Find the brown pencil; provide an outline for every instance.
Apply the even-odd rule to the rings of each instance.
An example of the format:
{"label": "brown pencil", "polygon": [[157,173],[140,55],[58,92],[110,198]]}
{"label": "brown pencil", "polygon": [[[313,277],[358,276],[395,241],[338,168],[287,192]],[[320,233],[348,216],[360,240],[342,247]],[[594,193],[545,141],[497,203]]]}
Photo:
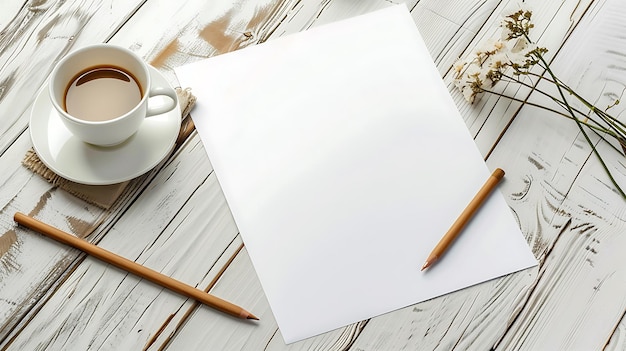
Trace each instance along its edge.
{"label": "brown pencil", "polygon": [[80,250],[103,261],[182,295],[196,300],[210,307],[239,318],[259,320],[258,318],[244,309],[238,306],[160,273],[92,244],[24,214],[19,212],[14,215],[14,220],[18,223],[51,238]]}
{"label": "brown pencil", "polygon": [[451,244],[458,236],[464,227],[491,192],[503,177],[505,173],[502,169],[496,168],[485,183],[458,218],[452,225],[446,234],[442,238],[432,251],[421,269],[422,271],[430,266],[441,257]]}

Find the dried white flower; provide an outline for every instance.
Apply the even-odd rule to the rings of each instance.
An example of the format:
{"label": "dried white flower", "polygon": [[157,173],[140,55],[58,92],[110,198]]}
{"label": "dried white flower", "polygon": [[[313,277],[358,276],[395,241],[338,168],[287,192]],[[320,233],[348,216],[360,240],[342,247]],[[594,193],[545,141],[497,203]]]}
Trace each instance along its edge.
{"label": "dried white flower", "polygon": [[496,83],[505,77],[518,76],[524,74],[528,74],[530,68],[537,63],[537,54],[546,52],[545,48],[539,48],[529,40],[528,33],[533,26],[530,20],[532,14],[529,9],[517,7],[518,8],[505,13],[501,25],[501,33],[500,38],[487,40],[476,49],[473,54],[464,59],[458,60],[453,66],[455,74],[455,85],[460,90],[467,101],[471,102],[475,101],[478,95],[491,89]]}
{"label": "dried white flower", "polygon": [[[454,65],[454,84],[466,100],[472,104],[481,94],[488,93],[545,109],[576,122],[593,150],[594,146],[586,134],[590,132],[604,140],[611,137],[621,148],[614,147],[622,156],[626,156],[626,131],[623,123],[606,112],[608,109],[618,104],[619,99],[605,109],[596,107],[557,78],[544,57],[548,50],[531,42],[529,33],[534,26],[531,20],[532,12],[524,7],[519,7],[505,13],[501,25],[501,33],[499,39],[491,39],[482,44],[468,57],[459,59]],[[551,97],[558,108],[551,108],[532,103],[493,89],[494,85],[503,80],[510,83],[517,83]],[[552,96],[550,92],[541,88],[537,83],[542,80],[554,84],[560,95]],[[571,104],[566,96],[572,97],[583,103],[587,110],[580,110]],[[626,194],[612,176],[608,168],[604,167],[621,196],[626,200]],[[536,73],[532,70],[538,64],[547,77]],[[602,164],[604,164],[599,153],[595,151]]]}

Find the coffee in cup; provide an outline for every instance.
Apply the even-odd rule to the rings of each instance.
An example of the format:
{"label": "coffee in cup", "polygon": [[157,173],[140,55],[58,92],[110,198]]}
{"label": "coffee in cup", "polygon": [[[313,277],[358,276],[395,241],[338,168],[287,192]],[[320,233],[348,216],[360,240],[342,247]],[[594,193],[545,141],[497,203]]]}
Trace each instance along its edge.
{"label": "coffee in cup", "polygon": [[[176,107],[177,99],[175,91],[169,86],[158,85],[152,81],[149,66],[131,51],[125,48],[109,44],[98,44],[85,47],[67,55],[55,66],[50,78],[49,93],[51,101],[67,128],[78,138],[88,143],[101,146],[109,146],[116,145],[126,140],[136,132],[145,118],[170,111]],[[157,96],[166,96],[157,104],[149,98]]]}
{"label": "coffee in cup", "polygon": [[[90,121],[106,121],[123,115],[139,104],[143,96],[142,87],[131,73],[120,67],[110,66],[100,66],[91,68],[79,73],[70,83],[66,89],[63,108],[67,113],[79,119]],[[94,95],[99,97],[94,99]]]}

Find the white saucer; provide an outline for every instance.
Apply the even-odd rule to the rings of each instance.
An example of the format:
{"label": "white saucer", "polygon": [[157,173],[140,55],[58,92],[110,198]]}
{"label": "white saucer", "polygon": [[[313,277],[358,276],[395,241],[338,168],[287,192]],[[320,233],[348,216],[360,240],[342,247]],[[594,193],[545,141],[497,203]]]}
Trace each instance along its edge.
{"label": "white saucer", "polygon": [[[46,166],[57,174],[69,180],[79,183],[91,185],[102,185],[113,184],[129,180],[143,174],[153,168],[169,154],[173,147],[180,130],[181,116],[179,103],[177,100],[177,107],[167,113],[146,118],[137,133],[121,144],[111,147],[99,147],[85,143],[74,137],[64,125],[50,101],[47,86],[43,86],[35,101],[30,118],[30,133],[35,152]],[[162,84],[168,84],[164,77],[155,69],[150,67],[152,79]]]}

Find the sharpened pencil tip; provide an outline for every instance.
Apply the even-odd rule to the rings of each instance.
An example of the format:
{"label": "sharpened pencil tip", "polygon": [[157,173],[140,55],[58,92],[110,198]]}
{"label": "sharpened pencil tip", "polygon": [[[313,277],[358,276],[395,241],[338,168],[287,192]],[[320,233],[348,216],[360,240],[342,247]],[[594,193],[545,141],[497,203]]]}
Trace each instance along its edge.
{"label": "sharpened pencil tip", "polygon": [[239,317],[245,319],[259,320],[259,318],[254,315],[246,310],[244,309],[240,309],[238,316]]}
{"label": "sharpened pencil tip", "polygon": [[421,269],[421,271],[423,271],[433,265],[439,258],[439,256],[431,253],[431,255],[429,255]]}

